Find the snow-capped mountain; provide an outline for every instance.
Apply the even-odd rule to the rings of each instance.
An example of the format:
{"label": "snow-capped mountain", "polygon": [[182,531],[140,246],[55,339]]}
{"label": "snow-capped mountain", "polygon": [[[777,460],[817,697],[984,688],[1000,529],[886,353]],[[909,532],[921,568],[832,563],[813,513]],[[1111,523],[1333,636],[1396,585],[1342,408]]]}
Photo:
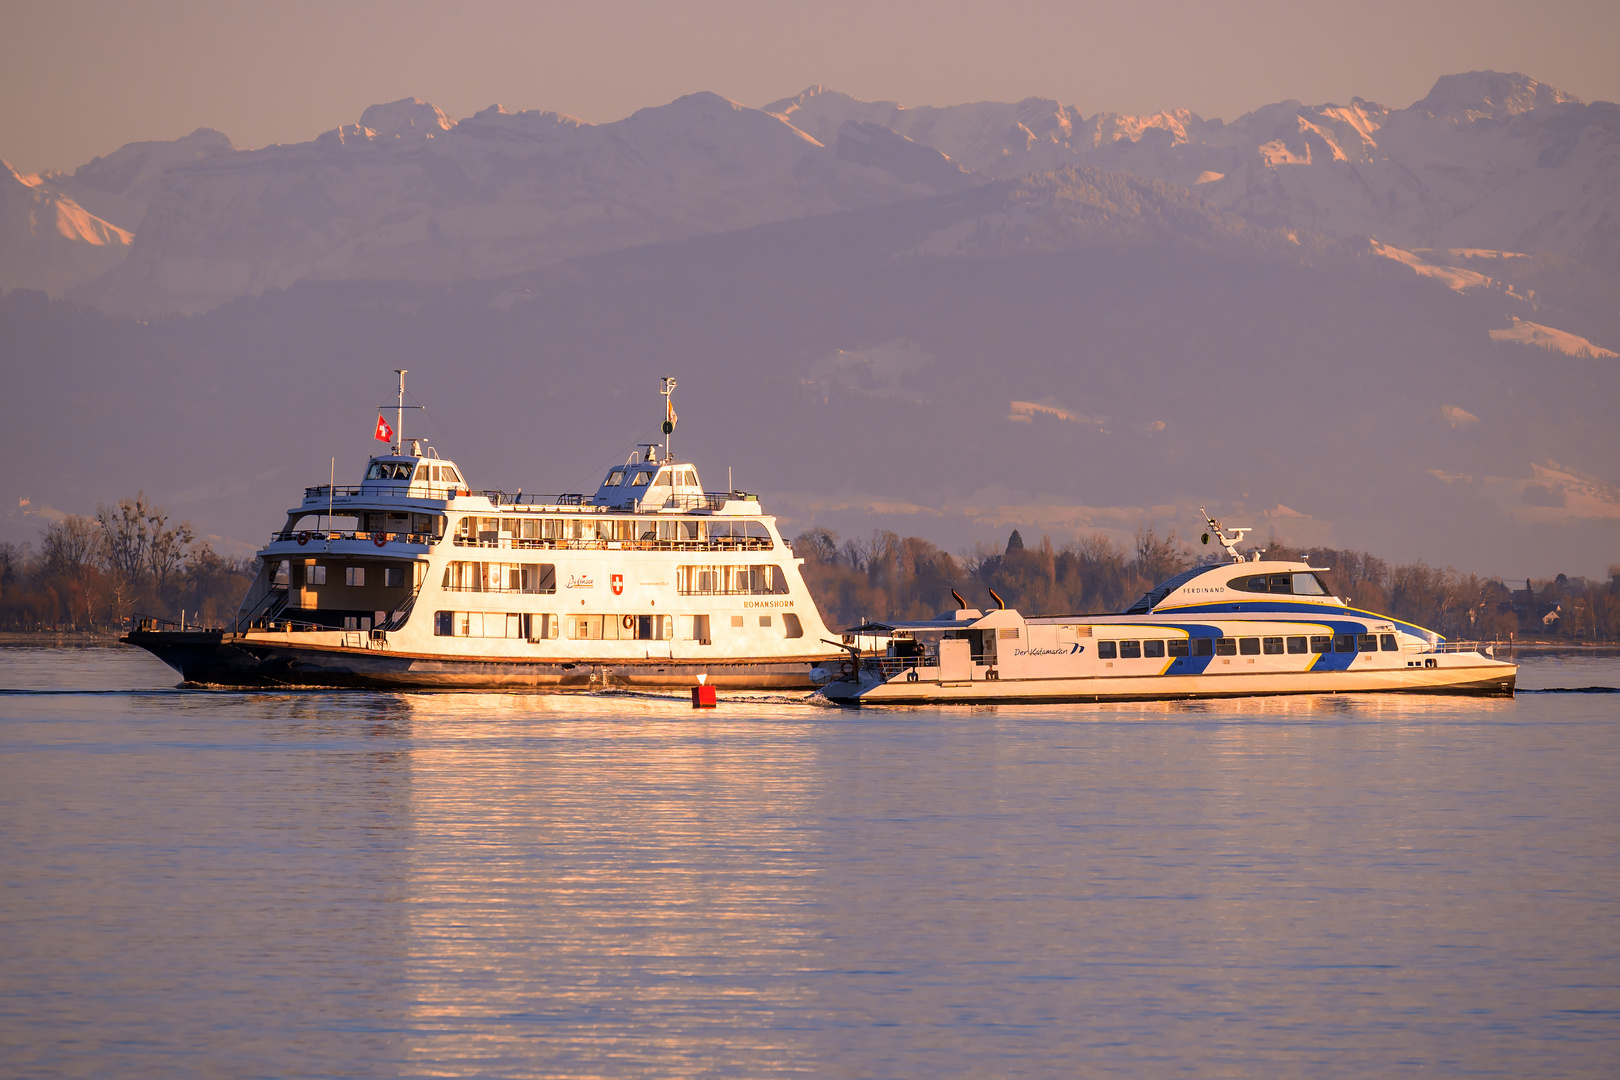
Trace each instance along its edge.
{"label": "snow-capped mountain", "polygon": [[491,277],[533,269],[565,258],[955,190],[970,178],[935,151],[881,130],[876,138],[855,133],[853,151],[825,145],[776,117],[711,94],[695,94],[610,124],[594,125],[552,112],[507,113],[497,105],[459,122],[415,99],[368,108],[357,123],[326,132],[311,142],[215,156],[168,171],[150,203],[127,262],[79,293],[110,311],[204,310],[230,297],[283,287],[304,278],[441,280]]}
{"label": "snow-capped mountain", "polygon": [[308,142],[242,151],[217,131],[201,130],[171,143],[136,143],[67,173],[3,177],[5,214],[0,223],[0,286],[32,286],[129,313],[195,311],[306,279],[460,280],[500,277],[575,257],[850,209],[903,202],[1080,165],[1162,181],[1257,227],[1302,230],[1413,253],[1438,266],[1450,250],[1552,255],[1620,276],[1620,105],[1584,102],[1524,75],[1478,72],[1442,77],[1425,98],[1401,110],[1354,98],[1346,105],[1277,102],[1227,123],[1176,110],[1145,116],[1093,114],[1047,99],[934,107],[865,102],[818,86],[755,110],[705,92],[598,126],[552,112],[487,110],[459,121],[414,98],[378,106]]}
{"label": "snow-capped mountain", "polygon": [[1160,179],[1192,189],[1206,200],[1261,225],[1307,228],[1342,237],[1374,236],[1404,248],[1483,248],[1554,253],[1620,272],[1620,105],[1590,104],[1523,75],[1477,72],[1442,77],[1424,99],[1400,110],[1354,98],[1347,106],[1276,103],[1224,124],[1181,110],[1146,116],[1098,114],[1088,118],[1054,100],[1032,99],[1015,104],[979,103],[938,108],[864,102],[818,87],[764,107],[817,137],[850,121],[882,125],[936,148],[968,167],[994,177],[1027,175],[1078,162]]}
{"label": "snow-capped mountain", "polygon": [[75,285],[96,278],[123,260],[133,239],[133,234],[89,212],[70,196],[46,183],[40,175],[20,174],[0,160],[0,291],[18,287],[41,289],[58,295]]}

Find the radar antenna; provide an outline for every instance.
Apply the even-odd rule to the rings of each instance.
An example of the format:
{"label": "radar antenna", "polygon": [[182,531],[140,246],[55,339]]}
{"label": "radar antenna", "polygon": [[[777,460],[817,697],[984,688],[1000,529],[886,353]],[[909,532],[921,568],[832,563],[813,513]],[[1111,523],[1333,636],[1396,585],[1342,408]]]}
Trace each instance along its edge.
{"label": "radar antenna", "polygon": [[1234,562],[1241,563],[1246,561],[1235,546],[1243,541],[1246,533],[1253,531],[1253,527],[1237,527],[1227,530],[1201,506],[1200,511],[1204,516],[1210,530],[1202,535],[1202,543],[1209,543],[1212,533]]}

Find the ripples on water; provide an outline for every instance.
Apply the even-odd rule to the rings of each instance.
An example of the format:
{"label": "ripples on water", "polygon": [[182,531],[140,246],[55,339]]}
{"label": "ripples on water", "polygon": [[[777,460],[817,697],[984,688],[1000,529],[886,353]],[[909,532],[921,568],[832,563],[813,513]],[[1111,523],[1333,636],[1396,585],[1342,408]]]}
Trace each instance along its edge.
{"label": "ripples on water", "polygon": [[[663,697],[175,691],[169,670],[132,649],[0,649],[0,687],[47,692],[0,694],[0,1075],[53,1077],[722,1075],[1349,1076],[1403,1075],[1612,1076],[1620,1069],[1618,698],[1592,694],[1526,694],[1514,699],[1315,698],[1158,705],[849,712],[731,698],[712,714]],[[1522,686],[1620,686],[1620,660],[1528,660]]]}

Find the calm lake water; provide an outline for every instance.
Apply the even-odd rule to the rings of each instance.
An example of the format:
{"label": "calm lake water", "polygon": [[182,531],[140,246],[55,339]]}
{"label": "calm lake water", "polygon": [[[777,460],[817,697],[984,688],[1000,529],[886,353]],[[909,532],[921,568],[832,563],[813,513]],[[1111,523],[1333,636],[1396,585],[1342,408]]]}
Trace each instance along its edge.
{"label": "calm lake water", "polygon": [[[135,649],[0,649],[0,812],[0,1074],[7,1077],[626,1076],[1620,1076],[1620,694],[1525,693],[1512,700],[1323,698],[1159,705],[836,712],[785,699],[727,700],[712,714],[659,696],[176,691],[174,673]],[[1527,659],[1521,687],[1620,687],[1620,659]]]}

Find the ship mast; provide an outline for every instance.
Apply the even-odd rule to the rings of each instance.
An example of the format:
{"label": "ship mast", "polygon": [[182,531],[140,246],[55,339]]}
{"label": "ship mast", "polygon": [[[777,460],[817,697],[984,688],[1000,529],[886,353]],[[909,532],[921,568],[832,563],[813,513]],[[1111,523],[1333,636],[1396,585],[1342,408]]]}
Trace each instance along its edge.
{"label": "ship mast", "polygon": [[396,443],[393,451],[396,456],[401,454],[404,443],[403,434],[403,377],[409,369],[394,369],[398,378],[398,401],[396,409],[396,423],[395,427]]}
{"label": "ship mast", "polygon": [[660,393],[666,399],[666,418],[662,425],[662,430],[665,437],[665,461],[672,460],[670,448],[670,437],[673,431],[677,417],[672,405],[671,394],[677,383],[673,377],[664,376],[661,381]]}

